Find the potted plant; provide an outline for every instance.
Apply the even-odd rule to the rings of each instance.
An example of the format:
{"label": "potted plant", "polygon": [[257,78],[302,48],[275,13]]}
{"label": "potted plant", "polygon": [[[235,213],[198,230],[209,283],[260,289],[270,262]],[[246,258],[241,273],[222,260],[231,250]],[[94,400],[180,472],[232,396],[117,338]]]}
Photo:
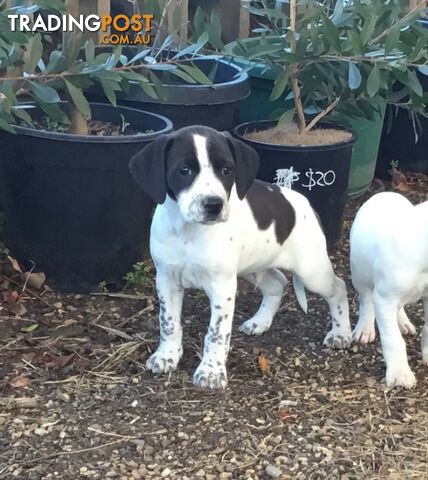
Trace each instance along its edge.
{"label": "potted plant", "polygon": [[[377,157],[386,103],[398,103],[402,100],[392,95],[392,85],[398,77],[405,77],[405,92],[412,92],[411,104],[414,109],[420,102],[419,87],[412,74],[408,75],[412,64],[420,65],[424,63],[421,48],[426,37],[417,23],[417,19],[423,9],[423,1],[409,12],[408,2],[349,2],[339,1],[335,2],[307,2],[299,7],[300,11],[296,35],[303,33],[304,38],[299,38],[295,60],[305,67],[300,69],[303,102],[306,113],[323,110],[330,99],[340,97],[340,102],[328,113],[330,118],[352,126],[359,138],[354,145],[349,182],[349,194],[354,195],[362,193],[372,181]],[[284,98],[290,90],[285,89],[285,95],[276,95],[284,81],[282,71],[293,64],[292,55],[283,49],[290,48],[287,35],[289,26],[286,13],[279,10],[251,7],[252,14],[269,19],[256,29],[257,36],[235,42],[226,46],[226,52],[233,57],[233,62],[248,69],[251,83],[251,96],[245,101],[241,111],[242,121],[259,120],[277,115],[284,106]],[[312,35],[317,37],[316,45],[307,41],[309,27]],[[365,88],[369,75],[373,71],[370,92]],[[322,92],[322,83],[328,78],[330,86]],[[274,91],[274,83],[278,78],[280,83]],[[319,86],[314,79],[321,79]],[[334,96],[328,89],[334,89]]]}
{"label": "potted plant", "polygon": [[[150,91],[142,89],[138,82],[131,82],[129,90],[122,90],[117,93],[119,104],[164,115],[171,119],[175,129],[194,124],[205,125],[220,130],[231,130],[238,122],[238,106],[249,94],[249,83],[247,71],[222,59],[220,55],[206,55],[199,53],[209,39],[209,32],[203,32],[195,38],[193,43],[177,50],[177,40],[175,35],[163,35],[165,28],[164,22],[167,18],[172,19],[177,16],[181,7],[179,2],[167,1],[145,2],[145,11],[154,15],[160,33],[151,47],[142,48],[129,46],[124,49],[124,53],[129,56],[138,55],[141,61],[150,60],[153,73],[157,70],[157,75],[149,75],[151,86],[157,90],[157,96],[151,95]],[[165,59],[171,62],[180,61],[181,70],[172,70],[172,65],[164,65]],[[102,89],[92,89],[95,100],[97,95],[103,95]],[[181,25],[175,25],[179,29]]]}
{"label": "potted plant", "polygon": [[[91,41],[86,42],[83,55],[79,54],[83,40],[71,34],[64,38],[62,49],[57,49],[40,33],[11,32],[7,15],[10,11],[0,8],[0,149],[1,189],[8,247],[21,262],[30,262],[38,269],[44,271],[57,288],[64,291],[87,291],[102,282],[118,282],[142,256],[152,212],[152,203],[135,185],[128,172],[128,159],[157,136],[172,131],[171,121],[156,114],[115,106],[116,92],[130,87],[130,82],[137,82],[152,93],[148,76],[150,65],[136,65],[135,60],[122,54],[120,48],[97,54]],[[95,84],[100,84],[112,104],[89,104],[82,91]],[[72,14],[79,2],[68,0],[65,5]],[[50,7],[62,8],[64,3],[49,0]],[[29,12],[24,5],[13,9],[13,13]],[[179,69],[179,62],[174,62],[171,70]]]}
{"label": "potted plant", "polygon": [[[355,136],[344,137],[335,143],[329,134],[321,134],[320,144],[314,146],[309,137],[319,135],[327,120],[335,129],[340,125],[349,125],[349,118],[372,119],[390,97],[391,85],[400,77],[406,88],[394,97],[395,102],[407,94],[415,106],[422,101],[421,85],[410,67],[422,65],[426,61],[425,36],[414,20],[422,7],[404,12],[404,2],[395,2],[393,7],[377,0],[369,1],[338,2],[331,15],[327,6],[321,3],[292,0],[290,4],[289,17],[267,8],[250,7],[252,12],[269,17],[273,27],[261,27],[276,32],[276,41],[266,42],[261,38],[260,43],[247,51],[248,60],[265,56],[267,61],[281,69],[274,82],[270,98],[274,101],[282,99],[282,108],[276,112],[280,122],[249,122],[235,128],[235,134],[255,147],[262,156],[260,178],[273,182],[277,180],[291,182],[292,186],[306,194],[320,215],[330,246],[340,239],[343,209],[349,177],[349,165]],[[354,166],[355,174],[359,179],[369,174],[373,176],[375,161],[368,165],[362,162]],[[292,123],[298,135],[282,139],[278,132],[289,129]],[[275,126],[271,140],[265,134],[254,136],[254,132]],[[292,166],[292,176],[289,171]]]}

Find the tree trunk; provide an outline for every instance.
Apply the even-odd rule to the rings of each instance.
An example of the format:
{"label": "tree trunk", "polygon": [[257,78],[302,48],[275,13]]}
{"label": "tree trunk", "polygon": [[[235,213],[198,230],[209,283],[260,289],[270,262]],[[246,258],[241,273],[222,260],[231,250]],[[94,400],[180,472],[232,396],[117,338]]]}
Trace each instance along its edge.
{"label": "tree trunk", "polygon": [[[71,119],[71,123],[69,127],[69,133],[79,135],[88,135],[88,130],[87,121],[83,114],[81,113],[71,99],[69,97],[70,113]],[[79,5],[79,0],[66,0],[66,7],[67,13],[77,18],[79,14],[80,10]],[[70,42],[77,33],[74,31],[71,32],[67,32],[63,34],[63,44],[66,35],[69,36]]]}

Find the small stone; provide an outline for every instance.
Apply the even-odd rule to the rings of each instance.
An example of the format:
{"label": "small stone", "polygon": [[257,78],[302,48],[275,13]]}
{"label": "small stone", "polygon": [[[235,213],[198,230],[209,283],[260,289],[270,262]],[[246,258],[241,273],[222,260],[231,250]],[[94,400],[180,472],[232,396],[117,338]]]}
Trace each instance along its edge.
{"label": "small stone", "polygon": [[34,433],[36,435],[42,437],[48,434],[49,433],[46,429],[42,428],[35,428]]}
{"label": "small stone", "polygon": [[138,400],[134,400],[131,404],[131,407],[135,408],[135,406],[136,408],[138,404]]}
{"label": "small stone", "polygon": [[161,477],[165,478],[166,477],[170,475],[171,474],[171,470],[169,468],[165,468],[161,473]]}
{"label": "small stone", "polygon": [[66,309],[69,311],[74,312],[78,309],[77,308],[71,305],[67,305]]}
{"label": "small stone", "polygon": [[276,479],[280,477],[282,473],[280,469],[277,467],[272,465],[268,465],[265,469],[265,473],[270,477]]}
{"label": "small stone", "polygon": [[54,307],[58,309],[62,309],[63,305],[61,302],[57,302],[53,304]]}
{"label": "small stone", "polygon": [[198,477],[205,477],[205,471],[202,469],[200,469],[195,475]]}

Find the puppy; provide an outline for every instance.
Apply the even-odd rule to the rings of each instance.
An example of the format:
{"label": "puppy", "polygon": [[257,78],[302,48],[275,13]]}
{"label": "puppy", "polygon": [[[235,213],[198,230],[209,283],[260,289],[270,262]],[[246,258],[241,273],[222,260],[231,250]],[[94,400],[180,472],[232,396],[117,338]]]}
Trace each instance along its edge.
{"label": "puppy", "polygon": [[155,373],[168,372],[176,369],[183,352],[182,339],[181,313],[184,288],[204,289],[210,300],[211,314],[209,328],[205,340],[202,360],[193,377],[195,384],[212,388],[224,388],[227,384],[226,362],[229,349],[238,275],[258,286],[264,295],[261,306],[255,315],[240,327],[246,334],[261,334],[269,328],[281,302],[286,279],[279,269],[293,271],[295,288],[302,307],[306,307],[304,287],[323,296],[329,304],[333,325],[325,340],[325,344],[341,348],[349,345],[351,337],[346,289],[344,282],[335,276],[327,254],[325,238],[315,213],[305,198],[298,193],[255,180],[260,161],[255,150],[225,133],[221,133],[209,128],[191,126],[159,138],[130,160],[130,172],[138,184],[157,204],[151,228],[150,250],[157,270],[156,282],[160,308],[160,344],[157,350],[147,361],[147,367]]}
{"label": "puppy", "polygon": [[372,342],[375,337],[374,319],[376,319],[379,330],[383,353],[386,364],[386,383],[388,387],[399,386],[409,388],[415,386],[415,378],[408,364],[405,343],[401,333],[415,334],[415,328],[409,320],[404,310],[406,304],[424,298],[425,324],[422,334],[422,353],[423,361],[428,364],[428,201],[415,207],[400,194],[388,192],[375,195],[362,206],[355,219],[350,236],[352,282],[359,295],[360,312],[358,322],[353,332],[353,338],[362,343]]}

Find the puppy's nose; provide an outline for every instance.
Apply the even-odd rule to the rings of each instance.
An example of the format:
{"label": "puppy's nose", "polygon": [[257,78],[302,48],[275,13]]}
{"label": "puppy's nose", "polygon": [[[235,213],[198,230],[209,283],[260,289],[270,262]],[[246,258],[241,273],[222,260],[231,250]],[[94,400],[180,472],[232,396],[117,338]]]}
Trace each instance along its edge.
{"label": "puppy's nose", "polygon": [[220,213],[223,207],[223,201],[220,197],[216,196],[210,196],[205,199],[203,204],[205,212],[210,216],[218,216]]}

